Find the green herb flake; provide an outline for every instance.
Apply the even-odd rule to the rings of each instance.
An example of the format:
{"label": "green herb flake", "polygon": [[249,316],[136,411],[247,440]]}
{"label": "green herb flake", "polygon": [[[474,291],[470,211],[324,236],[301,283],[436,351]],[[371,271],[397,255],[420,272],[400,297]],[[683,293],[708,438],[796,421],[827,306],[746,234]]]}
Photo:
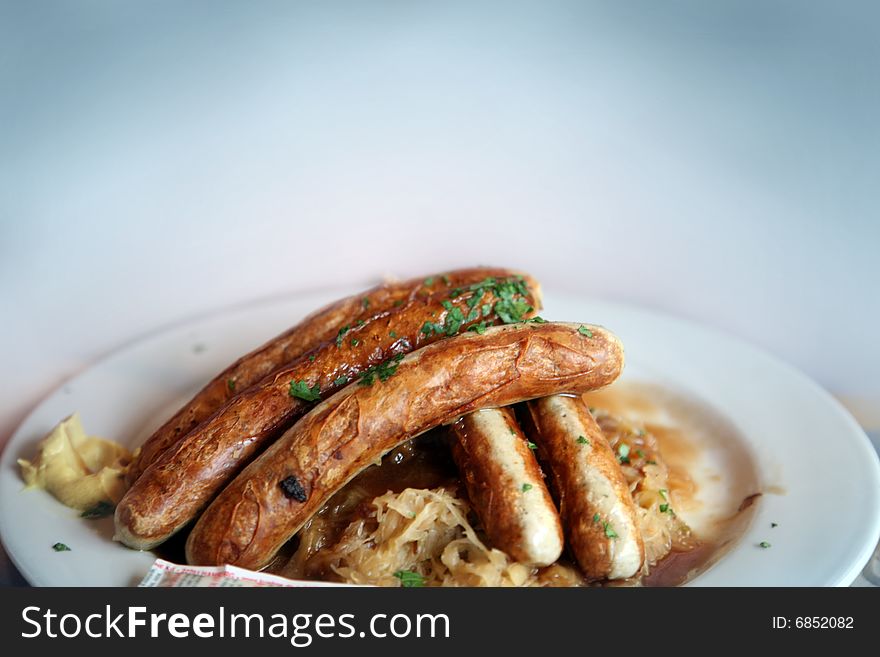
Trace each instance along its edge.
{"label": "green herb flake", "polygon": [[524,483],[521,488],[522,492],[527,492],[533,488],[532,484]]}
{"label": "green herb flake", "polygon": [[336,346],[341,348],[343,340],[343,336],[350,330],[350,325],[346,325],[339,329],[336,339]]}
{"label": "green herb flake", "polygon": [[621,464],[626,464],[630,462],[629,455],[630,451],[630,447],[625,443],[621,443],[618,447],[618,458]]}
{"label": "green herb flake", "polygon": [[540,324],[544,324],[548,321],[539,316],[536,316],[526,321],[531,323]]}
{"label": "green herb flake", "polygon": [[393,307],[399,307],[403,305],[403,300],[397,300],[393,303]]}
{"label": "green herb flake", "polygon": [[58,552],[71,551],[71,547],[70,549],[66,544],[60,542],[56,542],[52,547],[52,549],[56,552]]}
{"label": "green herb flake", "polygon": [[414,588],[423,587],[425,584],[425,578],[420,574],[413,571],[406,571],[402,570],[394,573],[393,576],[399,579],[403,588]]}
{"label": "green herb flake", "polygon": [[333,385],[336,386],[341,386],[346,384],[349,382],[349,378],[346,376],[340,376],[333,381]]}
{"label": "green herb flake", "polygon": [[446,286],[450,285],[450,280],[448,276],[446,275],[444,275],[440,277],[442,281]]}
{"label": "green herb flake", "polygon": [[106,517],[112,514],[115,509],[115,505],[107,501],[100,501],[93,507],[87,510],[83,511],[80,515],[81,518],[90,519],[94,519]]}
{"label": "green herb flake", "polygon": [[760,547],[764,549],[770,548],[771,544],[769,542],[765,541],[761,541],[758,545]]}
{"label": "green herb flake", "polygon": [[659,491],[659,495],[665,500],[667,500],[668,499],[667,494],[668,493],[667,489],[660,489]]}
{"label": "green herb flake", "polygon": [[670,506],[668,503],[664,503],[659,505],[659,509],[661,513],[666,513],[670,511]]}
{"label": "green herb flake", "polygon": [[613,539],[618,538],[618,535],[608,521],[604,521],[603,526],[604,532],[606,537]]}
{"label": "green herb flake", "polygon": [[316,358],[316,356],[317,355],[313,354],[309,356],[309,360],[310,362],[314,362]]}
{"label": "green herb flake", "polygon": [[647,460],[646,463],[646,465],[657,465],[657,462],[653,460]]}
{"label": "green herb flake", "polygon": [[356,347],[360,344],[360,340],[359,340],[355,338],[350,341],[350,343],[352,347]]}
{"label": "green herb flake", "polygon": [[317,384],[310,388],[305,380],[301,380],[299,381],[291,381],[289,391],[289,395],[292,397],[301,399],[310,402],[320,400],[320,386]]}
{"label": "green herb flake", "polygon": [[368,297],[363,297],[361,301],[363,309],[368,309],[370,306],[370,301]]}
{"label": "green herb flake", "polygon": [[487,327],[486,322],[482,322],[469,326],[468,331],[476,332],[477,334],[481,335],[485,333]]}
{"label": "green herb flake", "polygon": [[365,325],[365,321],[361,319],[360,319],[355,323],[356,327],[360,327],[364,325]]}
{"label": "green herb flake", "polygon": [[454,336],[459,330],[464,322],[465,318],[460,308],[456,307],[453,307],[446,317],[445,328],[445,332],[447,336]]}
{"label": "green herb flake", "polygon": [[593,523],[598,523],[600,520],[600,515],[597,513],[595,513],[593,517]]}
{"label": "green herb flake", "polygon": [[230,392],[231,392],[235,391],[236,385],[236,381],[234,378],[230,378],[228,379],[227,380],[227,387]]}
{"label": "green herb flake", "polygon": [[396,373],[400,361],[404,358],[404,354],[397,354],[382,363],[371,367],[359,374],[359,384],[365,386],[371,386],[375,381],[377,376],[380,381],[384,382]]}
{"label": "green herb flake", "polygon": [[534,443],[528,440],[527,445],[530,450],[537,450],[537,445]]}
{"label": "green herb flake", "polygon": [[644,458],[645,456],[644,452],[640,449],[638,449],[637,448],[636,453],[639,458]]}
{"label": "green herb flake", "polygon": [[590,441],[585,437],[581,435],[577,438],[576,442],[579,444],[585,445],[589,445]]}
{"label": "green herb flake", "polygon": [[424,280],[424,285],[429,287],[433,285],[434,281],[434,277],[429,277]]}
{"label": "green herb flake", "polygon": [[389,334],[389,336],[393,338],[397,338],[397,333],[394,331],[390,331]]}
{"label": "green herb flake", "polygon": [[581,325],[578,329],[578,332],[582,335],[587,336],[585,337],[592,338],[593,334],[591,330],[585,326]]}
{"label": "green herb flake", "polygon": [[523,316],[534,309],[524,299],[503,299],[495,304],[494,311],[505,324],[523,322]]}

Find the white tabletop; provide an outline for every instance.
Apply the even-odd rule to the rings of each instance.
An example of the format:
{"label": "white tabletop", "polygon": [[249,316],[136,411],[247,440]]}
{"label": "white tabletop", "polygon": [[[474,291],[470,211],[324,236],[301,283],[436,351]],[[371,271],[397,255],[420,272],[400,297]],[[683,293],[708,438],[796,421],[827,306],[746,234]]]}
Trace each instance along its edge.
{"label": "white tabletop", "polygon": [[876,4],[823,2],[554,2],[516,3],[352,2],[13,3],[0,10],[0,298],[3,320],[0,444],[45,394],[104,354],[161,327],[248,300],[322,286],[367,284],[387,273],[404,275],[476,263],[502,264],[529,270],[549,286],[655,307],[739,334],[804,370],[853,408],[867,429],[880,430],[879,260],[880,94],[875,68],[880,55],[880,12]]}

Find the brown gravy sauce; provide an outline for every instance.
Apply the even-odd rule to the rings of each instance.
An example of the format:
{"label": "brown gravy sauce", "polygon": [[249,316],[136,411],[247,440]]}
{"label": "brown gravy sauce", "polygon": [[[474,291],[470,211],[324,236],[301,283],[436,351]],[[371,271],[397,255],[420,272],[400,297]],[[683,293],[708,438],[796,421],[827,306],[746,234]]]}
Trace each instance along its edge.
{"label": "brown gravy sauce", "polygon": [[[689,524],[696,539],[696,547],[686,551],[673,551],[652,568],[650,573],[640,581],[643,586],[674,586],[684,584],[709,568],[733,547],[750,523],[761,494],[755,462],[734,426],[707,405],[689,394],[652,384],[632,382],[619,382],[611,387],[583,395],[587,404],[641,424],[656,438],[659,452],[669,468],[669,488],[676,501],[676,509]],[[702,460],[707,452],[711,452],[722,462],[709,471]]]}

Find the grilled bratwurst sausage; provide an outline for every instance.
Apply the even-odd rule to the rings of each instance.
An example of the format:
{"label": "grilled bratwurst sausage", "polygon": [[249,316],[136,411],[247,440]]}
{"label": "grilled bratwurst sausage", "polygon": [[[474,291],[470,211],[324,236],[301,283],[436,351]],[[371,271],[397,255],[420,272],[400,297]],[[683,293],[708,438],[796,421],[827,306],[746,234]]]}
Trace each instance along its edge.
{"label": "grilled bratwurst sausage", "polygon": [[561,514],[569,545],[585,576],[590,579],[620,579],[633,576],[641,570],[644,560],[644,545],[638,526],[638,518],[633,500],[616,458],[601,430],[580,397],[555,395],[529,402],[527,406],[533,427],[526,421],[527,433],[538,446],[539,455],[552,472]]}
{"label": "grilled bratwurst sausage", "polygon": [[534,454],[518,425],[512,411],[503,407],[477,411],[461,418],[453,424],[454,439],[451,444],[453,457],[464,481],[471,502],[493,546],[505,552],[519,562],[545,567],[558,560],[563,548],[563,533],[559,517]]}
{"label": "grilled bratwurst sausage", "polygon": [[250,568],[264,568],[281,546],[336,492],[363,469],[406,440],[480,408],[504,405],[561,392],[580,393],[607,385],[616,379],[623,365],[623,349],[618,339],[605,329],[567,324],[529,322],[491,328],[482,334],[468,333],[432,344],[395,363],[387,363],[371,385],[352,384],[313,409],[262,454],[219,494],[195,525],[187,541],[187,560],[194,564],[233,564]]}
{"label": "grilled bratwurst sausage", "polygon": [[504,278],[484,276],[488,270],[468,270],[430,279],[430,287],[420,280],[417,294],[410,294],[405,302],[339,331],[335,340],[325,344],[242,392],[164,453],[140,477],[121,500],[116,511],[116,535],[123,543],[138,549],[149,549],[165,540],[192,520],[250,459],[301,416],[320,395],[328,396],[357,377],[377,376],[373,369],[391,357],[398,357],[418,347],[474,326],[479,331],[502,320],[529,318],[541,301],[536,281],[503,269]]}
{"label": "grilled bratwurst sausage", "polygon": [[144,443],[136,454],[126,473],[126,482],[129,486],[165,451],[240,392],[316,347],[335,338],[344,327],[352,327],[371,318],[379,317],[399,307],[413,302],[416,297],[435,288],[449,289],[459,285],[469,285],[490,277],[510,277],[512,271],[496,268],[474,268],[450,272],[445,275],[384,284],[336,302],[308,316],[298,324],[236,361],[213,379]]}

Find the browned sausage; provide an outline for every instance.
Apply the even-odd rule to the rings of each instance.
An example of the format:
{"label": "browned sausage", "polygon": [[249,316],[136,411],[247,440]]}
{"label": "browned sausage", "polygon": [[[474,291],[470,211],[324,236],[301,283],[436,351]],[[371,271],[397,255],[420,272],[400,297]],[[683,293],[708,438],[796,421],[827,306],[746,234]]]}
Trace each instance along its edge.
{"label": "browned sausage", "polygon": [[486,270],[468,270],[433,279],[429,288],[419,281],[420,294],[412,294],[404,304],[385,311],[340,332],[338,338],[322,346],[241,393],[169,449],[148,468],[123,497],[116,510],[116,535],[128,546],[146,550],[162,542],[193,519],[223,486],[258,452],[306,411],[318,394],[326,396],[361,376],[377,376],[376,367],[389,358],[472,327],[479,328],[506,319],[529,317],[541,302],[536,281],[505,270],[505,277],[485,277]]}
{"label": "browned sausage", "polygon": [[451,443],[452,453],[466,487],[469,498],[493,546],[505,552],[519,562],[539,566],[551,565],[560,557],[563,547],[563,533],[559,517],[534,454],[517,423],[512,411],[506,408],[482,409],[462,417],[453,424],[454,438]]}
{"label": "browned sausage", "polygon": [[215,377],[198,393],[147,440],[136,454],[126,473],[126,482],[129,486],[165,451],[240,392],[316,347],[335,338],[342,328],[355,326],[358,322],[381,316],[409,303],[427,291],[439,292],[463,285],[469,285],[489,277],[505,277],[511,275],[512,271],[498,268],[475,268],[455,271],[442,275],[384,284],[328,305],[312,314],[290,329],[239,359]]}
{"label": "browned sausage", "polygon": [[527,405],[531,423],[525,422],[528,434],[537,445],[541,458],[552,473],[568,543],[585,576],[590,580],[630,578],[641,570],[644,560],[644,547],[634,503],[620,466],[604,435],[580,397],[556,395],[531,401]]}
{"label": "browned sausage", "polygon": [[580,393],[607,385],[618,377],[623,364],[623,349],[617,338],[605,329],[568,324],[526,322],[487,329],[484,334],[466,333],[422,348],[386,370],[386,380],[366,385],[352,384],[313,409],[253,462],[214,500],[193,528],[187,543],[187,559],[194,564],[233,564],[250,568],[264,567],[277,551],[343,485],[395,446],[425,431],[480,408],[504,405],[564,391]]}

